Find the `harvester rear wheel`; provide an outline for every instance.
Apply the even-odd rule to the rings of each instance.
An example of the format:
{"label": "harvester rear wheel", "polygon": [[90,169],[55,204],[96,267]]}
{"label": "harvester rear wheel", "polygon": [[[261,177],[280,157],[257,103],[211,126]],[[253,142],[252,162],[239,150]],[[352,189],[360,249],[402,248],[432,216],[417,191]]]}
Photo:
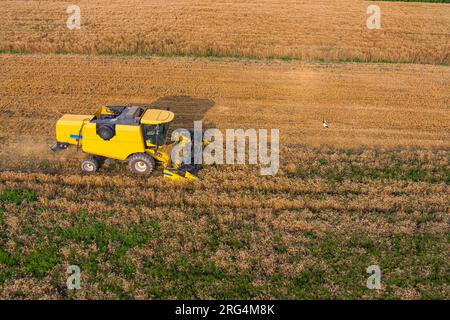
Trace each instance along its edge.
{"label": "harvester rear wheel", "polygon": [[148,155],[144,153],[138,153],[140,154],[135,154],[130,157],[129,160],[129,167],[131,171],[135,174],[140,175],[150,175],[153,170],[155,166],[155,160],[151,157]]}
{"label": "harvester rear wheel", "polygon": [[99,161],[95,158],[90,158],[82,160],[81,164],[81,168],[82,172],[89,173],[93,173],[97,171],[99,167]]}

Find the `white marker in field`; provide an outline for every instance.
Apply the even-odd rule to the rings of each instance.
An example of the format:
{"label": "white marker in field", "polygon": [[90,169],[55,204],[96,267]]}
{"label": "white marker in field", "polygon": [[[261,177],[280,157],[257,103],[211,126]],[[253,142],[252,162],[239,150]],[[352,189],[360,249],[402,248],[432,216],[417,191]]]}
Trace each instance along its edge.
{"label": "white marker in field", "polygon": [[368,29],[381,29],[381,10],[379,6],[377,5],[369,5],[367,9],[367,14],[371,15],[367,18],[367,20],[366,24]]}
{"label": "white marker in field", "polygon": [[79,6],[75,5],[69,5],[66,12],[71,15],[68,17],[66,25],[69,30],[77,30],[81,29],[81,11]]}
{"label": "white marker in field", "polygon": [[324,118],[323,123],[323,128],[327,129],[329,127],[327,122]]}

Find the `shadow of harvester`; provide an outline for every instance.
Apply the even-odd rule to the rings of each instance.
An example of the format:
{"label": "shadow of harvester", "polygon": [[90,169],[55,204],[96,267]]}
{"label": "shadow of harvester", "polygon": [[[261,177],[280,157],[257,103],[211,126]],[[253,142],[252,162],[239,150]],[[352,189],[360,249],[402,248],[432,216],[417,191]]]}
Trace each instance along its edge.
{"label": "shadow of harvester", "polygon": [[[201,99],[188,96],[169,96],[160,98],[149,105],[152,108],[164,109],[168,108],[175,113],[175,119],[172,128],[184,128],[189,130],[193,129],[194,121],[198,121],[203,120],[206,114],[216,103],[210,99]],[[214,127],[214,124],[203,122],[203,129]]]}

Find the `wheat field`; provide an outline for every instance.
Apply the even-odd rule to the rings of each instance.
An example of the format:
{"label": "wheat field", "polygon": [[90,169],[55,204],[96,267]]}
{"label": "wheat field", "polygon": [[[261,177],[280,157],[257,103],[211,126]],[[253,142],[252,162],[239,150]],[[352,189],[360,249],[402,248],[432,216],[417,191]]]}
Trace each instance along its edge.
{"label": "wheat field", "polygon": [[[0,195],[0,294],[1,298],[112,299],[208,298],[396,298],[407,299],[448,298],[447,259],[442,253],[448,250],[449,138],[449,119],[448,110],[450,73],[448,67],[398,64],[267,62],[184,58],[92,57],[73,55],[4,55],[0,56],[2,104]],[[79,161],[84,155],[73,150],[53,155],[48,149],[54,138],[54,121],[64,112],[92,113],[98,106],[117,103],[145,103],[156,107],[171,106],[177,117],[174,127],[187,127],[195,120],[203,119],[204,123],[219,128],[279,128],[281,132],[281,168],[275,178],[260,176],[257,167],[225,165],[205,167],[200,174],[202,181],[193,185],[179,185],[164,180],[160,171],[147,179],[139,179],[128,173],[125,165],[111,163],[92,176],[79,175]],[[365,287],[365,267],[378,263],[383,271],[383,290],[373,292]],[[73,263],[83,269],[81,290],[67,291],[65,268]],[[322,116],[328,118],[330,129],[322,130]]]}
{"label": "wheat field", "polygon": [[[392,2],[374,2],[354,0],[279,1],[273,0],[243,1],[231,0],[210,2],[191,0],[155,0],[149,1],[137,0],[123,1],[81,0],[76,3],[81,8],[81,29],[74,31],[67,30],[66,21],[70,15],[65,12],[69,4],[65,1],[29,1],[7,0],[2,2],[0,50],[7,51],[103,53],[101,54],[142,54],[220,56],[314,60],[346,60],[414,62],[444,64],[450,63],[450,6],[446,4]],[[369,16],[366,12],[369,4],[377,4],[381,7],[382,25],[380,30],[369,30],[365,23]]]}
{"label": "wheat field", "polygon": [[[82,30],[68,31],[66,25],[68,1],[2,1],[0,46],[0,299],[450,299],[448,275],[450,166],[450,93],[449,44],[450,6],[445,4],[322,0],[314,1],[204,1],[182,0],[79,1],[82,17]],[[280,169],[275,176],[261,176],[257,165],[205,165],[196,184],[179,184],[164,180],[159,169],[148,178],[134,177],[123,163],[108,163],[92,176],[79,173],[79,161],[87,156],[73,148],[62,153],[51,153],[56,120],[64,113],[93,113],[102,105],[143,104],[157,108],[170,107],[176,116],[173,128],[191,128],[194,120],[202,120],[205,128],[280,129]],[[366,29],[367,5],[374,3],[382,8],[382,30]],[[369,265],[379,265],[382,273],[381,290],[369,290],[366,286]],[[67,269],[71,264],[81,267],[81,290],[67,290]],[[321,127],[325,118],[330,128]]]}

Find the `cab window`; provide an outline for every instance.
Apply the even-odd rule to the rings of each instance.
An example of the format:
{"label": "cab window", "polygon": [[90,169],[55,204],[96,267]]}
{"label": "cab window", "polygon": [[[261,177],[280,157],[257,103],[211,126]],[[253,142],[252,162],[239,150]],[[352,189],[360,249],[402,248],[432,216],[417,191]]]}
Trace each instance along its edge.
{"label": "cab window", "polygon": [[167,134],[169,125],[167,124],[161,124],[157,125],[143,125],[143,132],[145,141],[150,143],[151,144],[160,146],[164,144],[166,139]]}

